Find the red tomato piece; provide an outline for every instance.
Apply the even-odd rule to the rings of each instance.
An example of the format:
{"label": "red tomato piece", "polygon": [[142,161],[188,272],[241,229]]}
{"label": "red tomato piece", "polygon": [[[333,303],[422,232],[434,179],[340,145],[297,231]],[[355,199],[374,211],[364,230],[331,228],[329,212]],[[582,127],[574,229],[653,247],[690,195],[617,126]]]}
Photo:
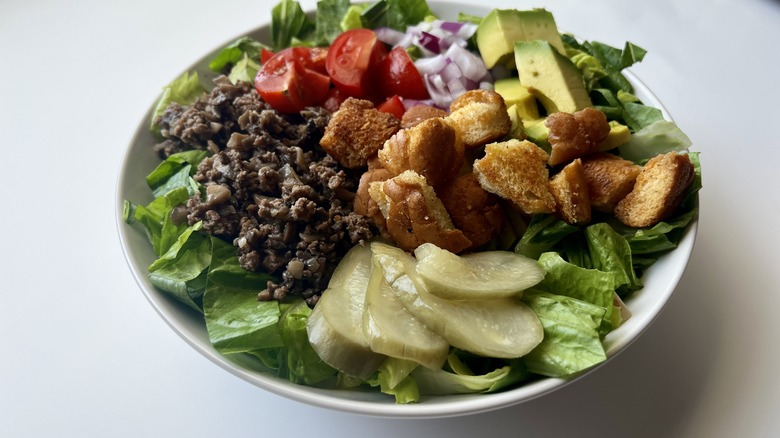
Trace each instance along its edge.
{"label": "red tomato piece", "polygon": [[377,110],[383,112],[391,114],[395,116],[396,118],[401,119],[405,111],[405,108],[401,99],[397,94],[384,102],[377,107]]}
{"label": "red tomato piece", "polygon": [[325,99],[330,88],[330,80],[327,76],[306,67],[305,63],[299,53],[288,47],[274,55],[263,64],[255,79],[255,87],[262,98],[277,111],[288,113],[295,113],[308,106],[320,105]]}
{"label": "red tomato piece", "polygon": [[327,75],[326,65],[326,61],[328,53],[328,48],[320,47],[304,48],[299,48],[305,50],[305,66],[310,69],[322,74]]}
{"label": "red tomato piece", "polygon": [[383,62],[379,73],[380,77],[381,88],[386,96],[398,95],[410,99],[422,100],[430,97],[423,81],[423,79],[407,52],[401,47],[397,47],[391,50]]}
{"label": "red tomato piece", "polygon": [[274,56],[274,52],[264,48],[262,49],[261,50],[261,59],[260,57],[261,64],[265,64],[270,58]]}
{"label": "red tomato piece", "polygon": [[322,105],[327,110],[332,113],[337,111],[342,103],[347,99],[347,96],[336,88],[332,87],[329,91]]}
{"label": "red tomato piece", "polygon": [[334,40],[329,49],[326,61],[326,69],[335,86],[341,91],[349,96],[374,100],[381,97],[376,82],[376,73],[388,51],[384,43],[380,41],[372,30],[366,29],[351,29],[341,34]]}

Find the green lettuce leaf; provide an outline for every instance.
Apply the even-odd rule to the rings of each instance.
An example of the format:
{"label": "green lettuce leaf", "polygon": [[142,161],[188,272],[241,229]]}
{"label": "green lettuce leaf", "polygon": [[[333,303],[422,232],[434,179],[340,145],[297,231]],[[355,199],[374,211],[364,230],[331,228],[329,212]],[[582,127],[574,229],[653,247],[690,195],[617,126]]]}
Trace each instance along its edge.
{"label": "green lettuce leaf", "polygon": [[244,54],[243,58],[238,61],[231,69],[228,78],[233,84],[240,82],[248,82],[253,83],[256,76],[261,67],[261,64],[253,58],[249,57],[248,55]]}
{"label": "green lettuce leaf", "polygon": [[215,72],[221,73],[227,67],[234,66],[246,58],[251,59],[258,64],[261,57],[261,53],[263,49],[270,50],[270,47],[250,37],[246,36],[240,38],[221,50],[218,54],[209,64],[209,69]]}
{"label": "green lettuce leaf", "polygon": [[190,196],[189,190],[183,186],[172,190],[163,195],[156,198],[147,205],[137,205],[130,209],[133,214],[133,222],[137,222],[143,225],[152,244],[155,253],[158,257],[167,252],[170,247],[178,238],[181,233],[187,228],[187,224],[176,224],[171,221],[171,211],[177,206],[186,203]]}
{"label": "green lettuce leaf", "polygon": [[309,385],[314,385],[332,377],[336,375],[337,371],[322,361],[309,342],[306,323],[311,311],[305,301],[299,299],[291,304],[282,304],[283,308],[278,325],[284,346],[282,350],[285,360],[279,362],[279,375],[286,378],[295,383],[301,383]]}
{"label": "green lettuce leaf", "polygon": [[420,366],[415,362],[404,359],[388,357],[380,366],[375,374],[365,381],[371,386],[379,387],[381,392],[387,394],[394,396],[396,403],[401,404],[414,403],[419,401],[420,393],[415,378],[411,377],[410,373]]}
{"label": "green lettuce leaf", "polygon": [[580,229],[568,224],[552,215],[534,215],[529,224],[515,248],[516,252],[531,258],[536,259],[544,252],[548,251],[567,236],[578,231]]}
{"label": "green lettuce leaf", "polygon": [[367,28],[388,27],[402,31],[406,30],[407,26],[415,25],[434,16],[432,11],[425,0],[380,0],[372,4],[363,12],[363,23]]}
{"label": "green lettuce leaf", "polygon": [[146,178],[147,183],[152,190],[156,190],[161,186],[169,179],[187,165],[190,165],[191,176],[194,173],[201,161],[209,155],[209,152],[204,150],[190,150],[170,155],[155,168]]}
{"label": "green lettuce leaf", "polygon": [[179,235],[177,241],[170,246],[169,250],[149,266],[149,278],[152,284],[164,291],[169,293],[179,300],[195,310],[202,313],[202,299],[206,285],[206,273],[211,261],[211,241],[198,232],[202,223],[198,222]]}
{"label": "green lettuce leaf", "polygon": [[317,3],[317,9],[315,39],[318,43],[328,45],[342,32],[347,29],[342,29],[342,22],[351,10],[351,26],[355,26],[355,16],[360,24],[360,13],[358,7],[351,8],[350,4],[350,0],[322,0]]}
{"label": "green lettuce leaf", "polygon": [[273,278],[267,274],[247,271],[240,266],[233,245],[211,236],[212,248],[212,258],[207,279],[207,284],[203,299],[204,317],[209,338],[214,347],[221,353],[239,353],[268,348],[276,348],[284,345],[278,324],[281,314],[278,301],[269,301],[261,302],[257,300],[257,293],[266,288],[267,282]]}
{"label": "green lettuce leaf", "polygon": [[637,130],[631,137],[631,141],[619,147],[619,154],[625,159],[639,163],[656,155],[674,151],[681,152],[687,150],[692,144],[690,140],[687,136],[674,122],[663,120],[657,120]]}
{"label": "green lettuce leaf", "polygon": [[640,289],[643,285],[634,270],[632,262],[632,254],[630,246],[626,239],[618,233],[607,223],[597,223],[586,228],[585,232],[591,260],[594,268],[613,275],[617,285],[616,292],[622,297],[633,291]]}
{"label": "green lettuce leaf", "polygon": [[307,16],[297,1],[293,0],[281,0],[272,10],[272,19],[270,27],[272,46],[274,51],[278,51],[287,47],[291,46],[294,41],[301,41],[306,40],[315,29],[316,25],[314,20]]}
{"label": "green lettuce leaf", "polygon": [[546,271],[545,278],[535,288],[555,294],[574,298],[601,307],[604,311],[602,326],[602,334],[606,334],[614,328],[612,324],[612,317],[614,294],[617,286],[615,277],[611,273],[593,269],[586,269],[567,262],[556,252],[548,252],[541,255],[538,262]]}
{"label": "green lettuce leaf", "polygon": [[[604,112],[608,119],[612,120],[616,120],[628,126],[633,132],[637,132],[657,122],[663,121],[663,115],[660,110],[643,104],[637,101],[633,101],[623,102],[614,91],[604,88],[594,88],[591,92],[591,96],[595,107]],[[624,93],[623,96],[631,93]]]}
{"label": "green lettuce leaf", "polygon": [[154,133],[159,133],[159,128],[156,122],[157,118],[163,114],[168,105],[175,102],[183,106],[192,104],[197,98],[207,91],[200,83],[197,72],[185,72],[169,84],[163,88],[162,94],[152,114],[150,128]]}
{"label": "green lettuce leaf", "polygon": [[529,375],[521,360],[514,360],[504,365],[493,369],[482,374],[473,374],[470,369],[462,360],[458,351],[452,351],[449,356],[445,365],[448,369],[441,369],[435,370],[424,367],[416,367],[411,374],[415,379],[421,394],[432,395],[440,395],[474,393],[484,393],[495,392],[528,379]]}
{"label": "green lettuce leaf", "polygon": [[563,377],[589,368],[607,359],[599,332],[606,309],[577,299],[535,290],[528,290],[521,299],[532,308],[538,316],[544,329],[544,339],[537,347],[521,359],[530,372],[544,376]]}

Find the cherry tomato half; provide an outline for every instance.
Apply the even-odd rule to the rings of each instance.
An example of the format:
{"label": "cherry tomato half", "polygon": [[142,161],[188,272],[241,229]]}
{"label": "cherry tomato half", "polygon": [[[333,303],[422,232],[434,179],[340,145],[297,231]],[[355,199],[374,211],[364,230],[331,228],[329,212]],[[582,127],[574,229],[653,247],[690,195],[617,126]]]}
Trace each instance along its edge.
{"label": "cherry tomato half", "polygon": [[307,67],[309,57],[301,50],[306,48],[289,48],[276,53],[262,65],[255,79],[255,87],[262,98],[277,111],[288,113],[295,113],[308,106],[320,105],[325,99],[330,88],[330,80],[327,76]]}
{"label": "cherry tomato half", "polygon": [[396,47],[387,55],[382,64],[379,75],[380,76],[381,87],[386,97],[396,95],[406,98],[420,100],[429,98],[429,94],[424,84],[423,79],[409,55],[402,47]]}
{"label": "cherry tomato half", "polygon": [[338,90],[339,88],[331,87],[322,105],[325,109],[332,113],[337,111],[342,103],[346,100],[348,96]]}
{"label": "cherry tomato half", "polygon": [[396,118],[401,119],[405,111],[405,108],[401,99],[397,94],[384,102],[377,107],[377,111],[388,113],[394,115]]}
{"label": "cherry tomato half", "polygon": [[267,63],[270,58],[274,56],[274,52],[264,48],[262,49],[261,50],[261,55],[260,62],[261,60],[261,65]]}
{"label": "cherry tomato half", "polygon": [[333,41],[328,52],[326,63],[327,72],[336,87],[349,96],[373,100],[381,99],[381,93],[377,86],[375,73],[389,51],[384,43],[378,40],[377,35],[370,29],[351,29],[341,34]]}

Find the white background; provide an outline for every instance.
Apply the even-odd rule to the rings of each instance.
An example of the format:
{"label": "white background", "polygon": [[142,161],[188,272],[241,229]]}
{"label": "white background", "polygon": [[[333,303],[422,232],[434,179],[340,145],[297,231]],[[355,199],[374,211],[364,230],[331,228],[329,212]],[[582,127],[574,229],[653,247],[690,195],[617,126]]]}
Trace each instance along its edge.
{"label": "white background", "polygon": [[632,70],[658,95],[700,152],[704,175],[699,233],[691,263],[665,311],[642,337],[614,360],[572,385],[536,400],[495,412],[449,419],[405,421],[365,417],[308,406],[267,393],[227,373],[190,348],[160,318],[137,287],[121,253],[114,215],[115,186],[123,152],[138,122],[162,87],[202,55],[269,20],[272,1],[138,0],[105,1],[3,0],[0,4],[0,280],[0,437],[272,436],[595,436],[780,437],[780,301],[777,263],[780,240],[777,185],[780,156],[780,54],[780,2],[767,0],[721,1],[493,1],[495,7],[546,7],[554,13],[560,27],[583,37],[619,46],[627,39],[649,50],[646,59]]}

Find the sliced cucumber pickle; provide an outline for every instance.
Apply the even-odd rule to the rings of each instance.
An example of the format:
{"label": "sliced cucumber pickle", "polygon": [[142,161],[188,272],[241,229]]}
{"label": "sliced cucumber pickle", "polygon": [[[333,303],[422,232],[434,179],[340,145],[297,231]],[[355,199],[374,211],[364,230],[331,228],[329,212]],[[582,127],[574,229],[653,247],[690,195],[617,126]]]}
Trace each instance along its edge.
{"label": "sliced cucumber pickle", "polygon": [[377,370],[386,356],[372,351],[362,329],[366,292],[371,272],[371,248],[367,245],[356,245],[345,256],[335,270],[329,283],[307,321],[307,331],[310,344],[325,363],[346,374],[363,379],[367,378]]}
{"label": "sliced cucumber pickle", "polygon": [[414,257],[402,250],[388,245],[373,243],[372,248],[375,259],[383,266],[387,266],[385,273],[392,272],[391,279],[392,290],[407,310],[425,324],[432,331],[438,334],[454,347],[487,357],[504,358],[513,358],[520,357],[528,353],[542,341],[543,331],[541,323],[532,309],[514,297],[499,298],[479,301],[469,300],[451,300],[434,295],[428,291],[426,284],[417,273],[417,262]]}
{"label": "sliced cucumber pickle", "polygon": [[540,282],[544,277],[545,271],[534,259],[508,251],[484,251],[460,256],[427,242],[414,250],[418,261],[416,269],[418,275],[422,278],[430,293],[442,298],[454,300],[479,300],[496,299],[519,295],[526,289]]}
{"label": "sliced cucumber pickle", "polygon": [[363,332],[372,350],[378,353],[397,358],[410,360],[432,369],[440,369],[444,363],[449,352],[449,343],[433,332],[424,324],[407,310],[395,295],[391,287],[384,278],[384,272],[382,267],[378,262],[374,261],[370,280],[368,284],[363,321]]}

